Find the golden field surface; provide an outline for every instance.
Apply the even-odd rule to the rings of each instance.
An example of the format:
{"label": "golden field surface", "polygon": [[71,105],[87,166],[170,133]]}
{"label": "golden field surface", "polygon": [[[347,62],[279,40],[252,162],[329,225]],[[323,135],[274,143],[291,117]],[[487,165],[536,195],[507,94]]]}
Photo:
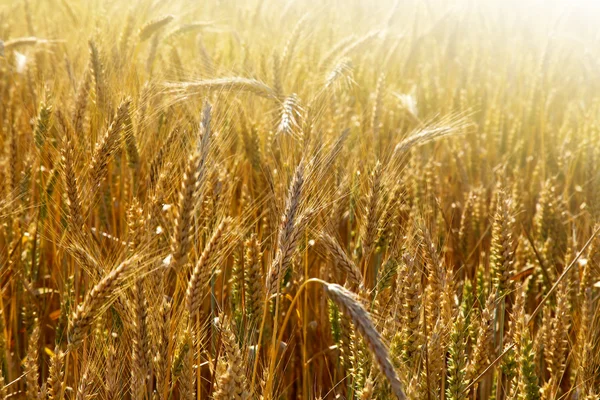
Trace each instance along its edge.
{"label": "golden field surface", "polygon": [[0,399],[218,399],[365,399],[475,400],[600,399],[600,71],[600,38],[596,26],[598,10],[556,2],[395,1],[221,0],[194,1],[0,0]]}

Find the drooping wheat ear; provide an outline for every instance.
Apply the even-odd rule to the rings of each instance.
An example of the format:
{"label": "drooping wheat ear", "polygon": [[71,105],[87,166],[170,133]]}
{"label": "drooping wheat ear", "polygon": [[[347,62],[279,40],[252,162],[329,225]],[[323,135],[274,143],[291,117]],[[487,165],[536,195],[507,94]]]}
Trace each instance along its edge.
{"label": "drooping wheat ear", "polygon": [[128,165],[131,169],[135,170],[138,168],[140,159],[137,142],[134,133],[134,129],[132,121],[130,109],[127,107],[123,123],[123,131],[122,136],[125,143],[125,147]]}
{"label": "drooping wheat ear", "polygon": [[489,363],[493,353],[494,325],[494,314],[496,295],[496,293],[492,291],[488,298],[486,306],[482,310],[478,337],[467,367],[467,379],[470,381],[479,375]]}
{"label": "drooping wheat ear", "polygon": [[91,78],[92,74],[87,70],[86,70],[78,87],[75,101],[72,112],[73,129],[78,137],[82,137],[84,133],[84,125],[91,83]]}
{"label": "drooping wheat ear", "polygon": [[249,388],[249,383],[246,375],[245,362],[235,337],[227,321],[223,321],[222,326],[222,336],[224,351],[227,362],[227,369],[216,377],[217,389],[214,395],[214,400],[225,400],[234,399],[247,400],[252,398]]}
{"label": "drooping wheat ear", "polygon": [[108,109],[108,91],[106,84],[104,73],[104,66],[99,53],[96,43],[92,40],[89,41],[90,55],[90,68],[91,76],[93,77],[95,86],[96,103],[100,110],[106,112]]}
{"label": "drooping wheat ear", "polygon": [[135,320],[135,330],[133,334],[132,344],[131,369],[131,391],[133,399],[140,399],[144,397],[146,382],[146,378],[148,374],[149,360],[151,349],[150,339],[147,327],[148,315],[148,305],[143,287],[143,279],[138,279],[135,284],[133,290],[133,305]]}
{"label": "drooping wheat ear", "polygon": [[492,241],[490,258],[492,271],[492,278],[499,296],[503,296],[510,290],[508,277],[513,273],[514,253],[513,227],[512,216],[510,212],[510,204],[508,199],[505,199],[504,194],[499,194],[492,231]]}
{"label": "drooping wheat ear", "polygon": [[270,268],[266,283],[267,291],[269,295],[275,293],[278,287],[280,275],[283,270],[281,264],[290,258],[294,251],[296,245],[294,232],[299,230],[296,219],[298,210],[302,200],[302,192],[304,181],[304,161],[301,161],[296,169],[288,192],[285,211],[282,216],[277,243],[277,253]]}
{"label": "drooping wheat ear", "polygon": [[111,298],[115,293],[124,277],[129,271],[133,263],[132,261],[127,261],[122,263],[97,283],[85,297],[84,301],[78,305],[69,322],[69,331],[68,335],[69,349],[73,349],[79,346],[90,329],[94,320],[100,313],[106,305],[110,304]]}
{"label": "drooping wheat ear", "polygon": [[380,212],[379,202],[381,190],[382,164],[378,161],[373,170],[371,176],[370,187],[365,212],[363,224],[361,241],[363,254],[363,257],[368,258],[373,250],[379,222]]}
{"label": "drooping wheat ear", "polygon": [[260,243],[254,233],[244,244],[245,251],[244,260],[246,274],[245,275],[246,282],[245,295],[246,309],[251,323],[259,324],[261,322],[257,319],[261,317],[265,295],[265,290],[263,278],[262,263],[262,256]]}
{"label": "drooping wheat ear", "polygon": [[169,32],[166,36],[167,39],[174,39],[182,35],[190,33],[194,33],[199,32],[214,25],[214,22],[210,21],[196,21],[184,24],[183,24]]}
{"label": "drooping wheat ear", "polygon": [[186,303],[188,312],[192,317],[199,309],[202,298],[202,291],[207,283],[212,269],[208,264],[210,260],[218,251],[222,237],[228,227],[231,223],[231,219],[226,218],[218,225],[209,241],[206,245],[199,260],[195,266],[189,281],[186,293]]}
{"label": "drooping wheat ear", "polygon": [[340,245],[337,240],[327,233],[323,232],[320,236],[319,242],[335,260],[337,264],[342,270],[345,273],[350,284],[351,289],[356,289],[362,287],[363,281],[362,274],[352,259],[351,259]]}
{"label": "drooping wheat ear", "polygon": [[395,146],[392,156],[394,160],[400,161],[408,154],[409,150],[416,146],[419,146],[440,138],[451,135],[456,132],[456,128],[452,126],[433,126],[435,127],[425,128],[417,132],[403,140]]}
{"label": "drooping wheat ear", "polygon": [[36,37],[21,37],[19,38],[15,38],[4,42],[4,51],[7,52],[13,50],[17,50],[21,48],[26,47],[33,46],[37,44],[45,41],[44,39],[40,39]]}
{"label": "drooping wheat ear", "polygon": [[183,178],[182,187],[179,197],[179,205],[177,211],[174,228],[175,233],[172,238],[171,245],[171,252],[172,256],[171,265],[177,272],[187,261],[188,253],[190,246],[190,240],[193,227],[191,221],[193,210],[197,201],[197,194],[203,183],[205,174],[205,164],[209,149],[211,130],[210,126],[211,118],[211,109],[210,104],[206,103],[203,110],[203,117],[201,127],[201,136],[198,144],[198,148],[190,157]]}
{"label": "drooping wheat ear", "polygon": [[105,134],[96,145],[92,158],[89,171],[91,185],[93,189],[97,188],[104,179],[107,173],[109,161],[112,155],[117,149],[119,145],[120,132],[124,124],[129,113],[129,107],[131,102],[131,98],[125,98],[119,106],[114,119],[108,128]]}
{"label": "drooping wheat ear", "polygon": [[339,285],[335,284],[326,284],[325,291],[334,303],[340,308],[343,313],[351,319],[356,329],[360,334],[378,364],[380,369],[389,381],[393,392],[398,400],[405,400],[406,398],[402,385],[394,368],[390,360],[389,353],[379,333],[375,328],[368,312],[364,309],[356,295]]}
{"label": "drooping wheat ear", "polygon": [[167,25],[174,19],[174,15],[166,15],[153,20],[148,22],[141,27],[139,31],[139,36],[140,42],[144,42],[151,37],[157,32],[162,29]]}
{"label": "drooping wheat ear", "polygon": [[52,105],[47,105],[45,101],[42,101],[40,104],[37,118],[36,123],[34,130],[34,141],[37,147],[42,148],[46,140],[46,137],[50,127],[50,119],[52,112]]}
{"label": "drooping wheat ear", "polygon": [[35,326],[29,338],[26,357],[24,365],[26,381],[26,394],[28,399],[37,399],[40,395],[40,388],[38,380],[39,378],[38,365],[39,357],[40,335],[40,327],[37,318],[34,322]]}
{"label": "drooping wheat ear", "polygon": [[63,149],[62,156],[62,160],[64,167],[64,188],[67,194],[67,199],[69,210],[69,220],[71,227],[74,231],[83,231],[82,228],[84,224],[83,212],[80,200],[79,187],[74,164],[75,162],[74,147],[72,142],[68,140]]}
{"label": "drooping wheat ear", "polygon": [[57,346],[56,346],[50,362],[49,375],[47,381],[48,398],[52,400],[62,400],[64,396],[65,386],[65,382],[63,381],[64,371],[63,372],[65,353]]}
{"label": "drooping wheat ear", "polygon": [[184,94],[199,95],[213,91],[231,91],[248,92],[263,97],[268,97],[276,98],[277,94],[274,90],[264,83],[255,79],[244,78],[240,77],[229,77],[225,78],[220,78],[197,81],[183,82],[175,82],[165,84],[167,91],[174,94]]}

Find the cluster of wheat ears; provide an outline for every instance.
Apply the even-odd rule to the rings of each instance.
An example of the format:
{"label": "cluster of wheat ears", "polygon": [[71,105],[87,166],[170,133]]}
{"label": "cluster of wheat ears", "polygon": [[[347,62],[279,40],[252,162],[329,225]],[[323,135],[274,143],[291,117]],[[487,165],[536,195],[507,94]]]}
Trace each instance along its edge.
{"label": "cluster of wheat ears", "polygon": [[600,396],[600,236],[600,90],[598,36],[575,39],[560,20],[527,25],[517,15],[499,16],[479,2],[448,8],[445,1],[335,1],[319,4],[308,1],[134,1],[22,0],[0,2],[0,398],[53,399],[423,399],[560,399],[599,400]]}

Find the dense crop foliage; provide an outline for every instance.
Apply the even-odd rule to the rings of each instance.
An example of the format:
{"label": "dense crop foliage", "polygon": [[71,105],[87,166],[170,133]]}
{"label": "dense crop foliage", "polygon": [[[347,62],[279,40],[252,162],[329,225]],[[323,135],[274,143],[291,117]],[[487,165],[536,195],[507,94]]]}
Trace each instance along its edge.
{"label": "dense crop foliage", "polygon": [[53,399],[496,399],[600,399],[600,238],[596,235],[600,221],[600,55],[593,17],[575,12],[563,17],[550,6],[538,10],[519,3],[510,7],[472,2],[451,6],[444,1],[283,1],[19,0],[0,3],[0,398]]}

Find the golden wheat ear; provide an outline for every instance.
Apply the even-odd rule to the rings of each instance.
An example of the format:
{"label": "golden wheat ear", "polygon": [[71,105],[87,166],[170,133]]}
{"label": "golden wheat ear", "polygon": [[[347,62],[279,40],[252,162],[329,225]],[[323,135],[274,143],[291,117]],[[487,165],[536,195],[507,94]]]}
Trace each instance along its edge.
{"label": "golden wheat ear", "polygon": [[120,144],[120,134],[124,124],[125,124],[129,115],[129,109],[131,102],[131,98],[125,98],[119,106],[114,119],[107,130],[105,134],[97,144],[93,154],[89,170],[89,178],[91,187],[96,190],[107,175],[108,164],[112,155],[116,152]]}
{"label": "golden wheat ear", "polygon": [[258,96],[277,99],[277,93],[270,87],[266,84],[258,80],[254,79],[239,77],[229,77],[227,78],[220,78],[189,82],[169,83],[165,83],[165,89],[170,93],[184,95],[189,94],[196,95],[200,95],[211,92],[218,91],[245,92],[254,94]]}
{"label": "golden wheat ear", "polygon": [[338,267],[345,273],[352,288],[361,288],[363,284],[363,279],[362,274],[352,259],[348,255],[344,249],[340,246],[339,242],[327,233],[323,232],[319,238],[319,242],[333,258],[336,262]]}
{"label": "golden wheat ear", "polygon": [[325,290],[330,299],[336,304],[345,315],[349,317],[366,344],[369,350],[376,360],[379,367],[390,383],[393,391],[398,400],[405,400],[406,396],[403,389],[403,386],[399,379],[395,369],[390,360],[390,354],[382,339],[380,334],[376,329],[368,313],[361,304],[357,296],[341,286],[336,284],[326,284]]}
{"label": "golden wheat ear", "polygon": [[200,128],[200,137],[196,148],[189,157],[183,177],[174,227],[174,234],[171,241],[171,251],[172,257],[170,265],[178,272],[186,263],[191,245],[191,240],[193,225],[192,223],[193,211],[199,199],[198,198],[204,182],[206,173],[206,163],[209,152],[211,140],[211,107],[209,103],[205,103],[202,113],[202,120]]}
{"label": "golden wheat ear", "polygon": [[148,22],[140,29],[138,34],[140,42],[143,42],[152,37],[156,33],[161,30],[172,21],[173,21],[174,17],[173,15],[167,15]]}
{"label": "golden wheat ear", "polygon": [[281,277],[285,272],[289,266],[290,260],[300,239],[299,235],[306,220],[297,216],[302,200],[302,194],[305,176],[305,164],[302,160],[297,167],[290,185],[286,202],[286,207],[282,216],[277,243],[277,252],[269,270],[266,283],[267,293],[271,295],[277,292],[281,283]]}
{"label": "golden wheat ear", "polygon": [[249,388],[248,380],[246,375],[245,360],[243,356],[236,337],[231,328],[231,324],[229,320],[219,321],[226,365],[224,368],[217,369],[214,399],[224,400],[229,399],[234,399],[247,400],[252,398]]}
{"label": "golden wheat ear", "polygon": [[221,222],[212,235],[194,268],[187,287],[186,296],[186,301],[187,309],[190,315],[194,315],[199,308],[202,297],[202,291],[207,283],[213,268],[208,265],[211,258],[218,250],[219,246],[224,234],[231,224],[231,219],[227,218]]}
{"label": "golden wheat ear", "polygon": [[69,330],[68,335],[69,349],[75,349],[80,345],[91,328],[93,322],[111,301],[111,300],[119,286],[135,264],[133,261],[127,261],[122,263],[97,283],[86,296],[83,302],[78,305],[69,322]]}

